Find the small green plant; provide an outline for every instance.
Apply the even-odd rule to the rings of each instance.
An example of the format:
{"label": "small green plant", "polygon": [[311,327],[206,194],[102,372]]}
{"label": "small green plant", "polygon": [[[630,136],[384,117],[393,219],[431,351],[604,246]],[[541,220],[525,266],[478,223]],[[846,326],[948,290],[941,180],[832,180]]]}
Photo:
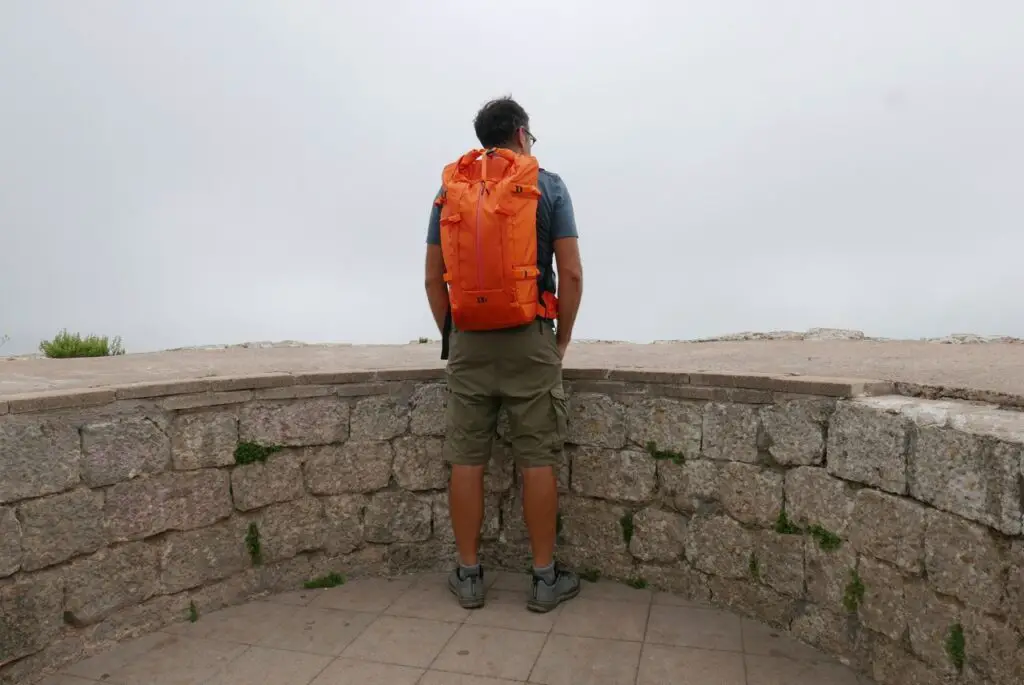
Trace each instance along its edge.
{"label": "small green plant", "polygon": [[623,538],[626,544],[629,545],[633,536],[634,530],[634,516],[632,512],[628,512],[623,516],[621,517],[620,522],[623,534]]}
{"label": "small green plant", "polygon": [[429,342],[429,339],[426,337],[419,337],[418,339],[418,343],[421,344],[425,344]]}
{"label": "small green plant", "polygon": [[275,445],[262,445],[252,442],[239,442],[235,449],[234,455],[236,464],[242,465],[258,462],[265,462],[270,455],[280,451],[283,447]]}
{"label": "small green plant", "polygon": [[827,552],[835,551],[841,547],[842,541],[838,535],[816,524],[809,527],[808,531],[817,542],[820,549]]}
{"label": "small green plant", "polygon": [[962,672],[965,660],[965,638],[963,628],[959,622],[950,627],[945,645],[946,651],[951,661],[958,672]]}
{"label": "small green plant", "polygon": [[644,589],[648,586],[648,582],[644,578],[638,577],[634,577],[636,578],[631,578],[625,581],[627,585],[636,589]]}
{"label": "small green plant", "polygon": [[759,562],[755,553],[751,553],[749,561],[749,570],[751,577],[755,580],[760,580],[760,573]]}
{"label": "small green plant", "polygon": [[580,571],[579,574],[580,578],[588,582],[592,583],[596,583],[599,579],[601,574],[599,570],[593,568],[589,568]]}
{"label": "small green plant", "polygon": [[670,460],[677,464],[684,464],[685,458],[681,453],[669,450],[660,450],[654,440],[647,443],[646,448],[651,457],[657,460]]}
{"label": "small green plant", "polygon": [[190,601],[189,608],[189,622],[193,623],[197,622],[199,616],[198,614],[198,610],[194,601]]}
{"label": "small green plant", "polygon": [[798,535],[802,533],[801,529],[790,521],[786,512],[785,507],[780,510],[775,526],[775,531],[780,534],[794,535]]}
{"label": "small green plant", "polygon": [[123,355],[125,351],[122,345],[120,336],[112,339],[106,336],[89,335],[84,338],[78,333],[71,334],[64,328],[51,340],[45,340],[40,343],[39,349],[47,358],[70,358],[112,356]]}
{"label": "small green plant", "polygon": [[304,583],[304,587],[307,589],[333,588],[344,584],[345,580],[344,576],[335,572],[331,572],[324,576],[310,580]]}
{"label": "small green plant", "polygon": [[262,564],[263,559],[260,538],[260,534],[256,522],[250,522],[245,539],[246,546],[251,559],[254,566],[258,566]]}
{"label": "small green plant", "polygon": [[843,599],[843,607],[850,613],[856,613],[863,600],[865,587],[856,569],[850,570],[850,580],[846,587]]}

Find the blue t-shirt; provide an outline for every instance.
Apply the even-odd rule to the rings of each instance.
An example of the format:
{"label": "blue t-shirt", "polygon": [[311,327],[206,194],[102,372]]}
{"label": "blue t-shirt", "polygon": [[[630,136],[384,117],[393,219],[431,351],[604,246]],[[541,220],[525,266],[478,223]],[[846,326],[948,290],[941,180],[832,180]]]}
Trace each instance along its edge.
{"label": "blue t-shirt", "polygon": [[[578,236],[571,199],[565,184],[557,174],[541,169],[538,178],[538,186],[541,193],[537,211],[537,233],[538,243],[537,250],[540,287],[544,290],[554,293],[556,289],[556,280],[553,268],[554,241],[565,238],[577,238]],[[440,245],[440,207],[433,205],[428,223],[427,244]]]}

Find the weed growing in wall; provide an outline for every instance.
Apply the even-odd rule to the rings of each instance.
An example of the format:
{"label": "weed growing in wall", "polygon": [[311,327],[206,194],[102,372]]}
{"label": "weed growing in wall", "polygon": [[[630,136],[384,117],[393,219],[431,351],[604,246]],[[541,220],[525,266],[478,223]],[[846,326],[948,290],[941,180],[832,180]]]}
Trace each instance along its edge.
{"label": "weed growing in wall", "polygon": [[820,549],[827,552],[835,551],[841,547],[842,541],[840,537],[834,533],[826,529],[819,525],[815,524],[807,530],[816,541]]}
{"label": "weed growing in wall", "polygon": [[789,520],[784,505],[779,514],[775,526],[775,531],[780,534],[794,535],[798,535],[802,533],[801,529]]}
{"label": "weed growing in wall", "polygon": [[106,336],[89,335],[83,338],[79,333],[71,334],[64,328],[51,340],[45,340],[40,343],[39,349],[47,358],[70,358],[112,356],[121,355],[125,353],[120,337],[115,337],[111,339]]}
{"label": "weed growing in wall", "polygon": [[685,460],[684,456],[681,453],[669,450],[660,450],[654,440],[647,443],[646,448],[651,457],[657,460],[670,460],[677,464],[683,464]]}
{"label": "weed growing in wall", "polygon": [[755,580],[760,580],[760,573],[759,562],[755,553],[751,553],[749,561],[749,572],[751,576]]}
{"label": "weed growing in wall", "polygon": [[579,571],[580,578],[586,581],[591,583],[595,583],[599,580],[600,576],[600,571],[593,568],[589,568]]}
{"label": "weed growing in wall", "polygon": [[644,589],[648,586],[648,582],[643,578],[639,577],[634,577],[636,578],[631,578],[625,581],[627,585],[635,589]]}
{"label": "weed growing in wall", "polygon": [[629,545],[633,536],[634,530],[634,517],[633,512],[629,511],[620,519],[620,523],[623,534],[623,538],[626,544]]}
{"label": "weed growing in wall", "polygon": [[850,570],[850,580],[846,587],[843,600],[843,607],[850,613],[856,613],[863,600],[865,587],[856,569]]}
{"label": "weed growing in wall", "polygon": [[956,623],[950,627],[945,646],[948,655],[951,661],[958,672],[962,672],[965,660],[965,638],[963,629],[961,623]]}
{"label": "weed growing in wall", "polygon": [[188,619],[191,623],[195,623],[198,619],[198,610],[194,601],[190,601],[189,608],[189,612]]}
{"label": "weed growing in wall", "polygon": [[344,576],[335,572],[331,572],[324,576],[310,580],[304,583],[304,587],[307,589],[333,588],[344,584],[345,580]]}
{"label": "weed growing in wall", "polygon": [[260,538],[260,535],[257,524],[252,521],[249,525],[245,540],[246,547],[254,566],[260,566],[263,562]]}
{"label": "weed growing in wall", "polygon": [[240,465],[258,462],[265,462],[271,454],[281,451],[282,447],[277,445],[262,445],[252,442],[239,442],[235,449],[234,455],[236,463]]}

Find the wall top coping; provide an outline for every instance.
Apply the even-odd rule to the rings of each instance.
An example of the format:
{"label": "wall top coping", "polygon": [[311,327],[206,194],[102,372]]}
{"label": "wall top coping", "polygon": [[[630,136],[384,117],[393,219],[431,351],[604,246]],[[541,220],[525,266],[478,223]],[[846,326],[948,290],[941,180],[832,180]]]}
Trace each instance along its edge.
{"label": "wall top coping", "polygon": [[[566,361],[565,379],[680,384],[763,390],[778,392],[850,397],[892,394],[986,402],[1006,407],[1024,408],[1024,345],[1001,343],[951,345],[928,342],[855,340],[787,341],[754,341],[650,344],[608,343],[580,343],[571,348]],[[0,358],[0,414],[100,405],[119,399],[139,399],[189,393],[231,391],[296,385],[442,379],[444,366],[436,343],[385,346],[303,345],[193,349],[83,359]]]}

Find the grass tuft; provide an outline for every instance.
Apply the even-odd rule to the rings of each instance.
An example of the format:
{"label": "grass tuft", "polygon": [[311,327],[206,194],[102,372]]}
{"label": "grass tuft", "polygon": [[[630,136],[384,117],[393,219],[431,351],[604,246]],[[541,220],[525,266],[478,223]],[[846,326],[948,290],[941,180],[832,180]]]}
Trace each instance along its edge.
{"label": "grass tuft", "polygon": [[91,334],[83,338],[79,333],[70,333],[64,328],[51,340],[40,341],[39,349],[47,358],[74,358],[112,356],[123,355],[125,351],[122,345],[120,337],[97,336]]}
{"label": "grass tuft", "polygon": [[345,580],[343,575],[335,572],[331,572],[324,576],[310,580],[304,583],[305,589],[313,589],[332,588],[344,584]]}
{"label": "grass tuft", "polygon": [[265,462],[270,455],[280,451],[283,447],[275,445],[262,445],[252,442],[239,442],[235,449],[234,455],[236,464],[243,465],[258,462]]}

